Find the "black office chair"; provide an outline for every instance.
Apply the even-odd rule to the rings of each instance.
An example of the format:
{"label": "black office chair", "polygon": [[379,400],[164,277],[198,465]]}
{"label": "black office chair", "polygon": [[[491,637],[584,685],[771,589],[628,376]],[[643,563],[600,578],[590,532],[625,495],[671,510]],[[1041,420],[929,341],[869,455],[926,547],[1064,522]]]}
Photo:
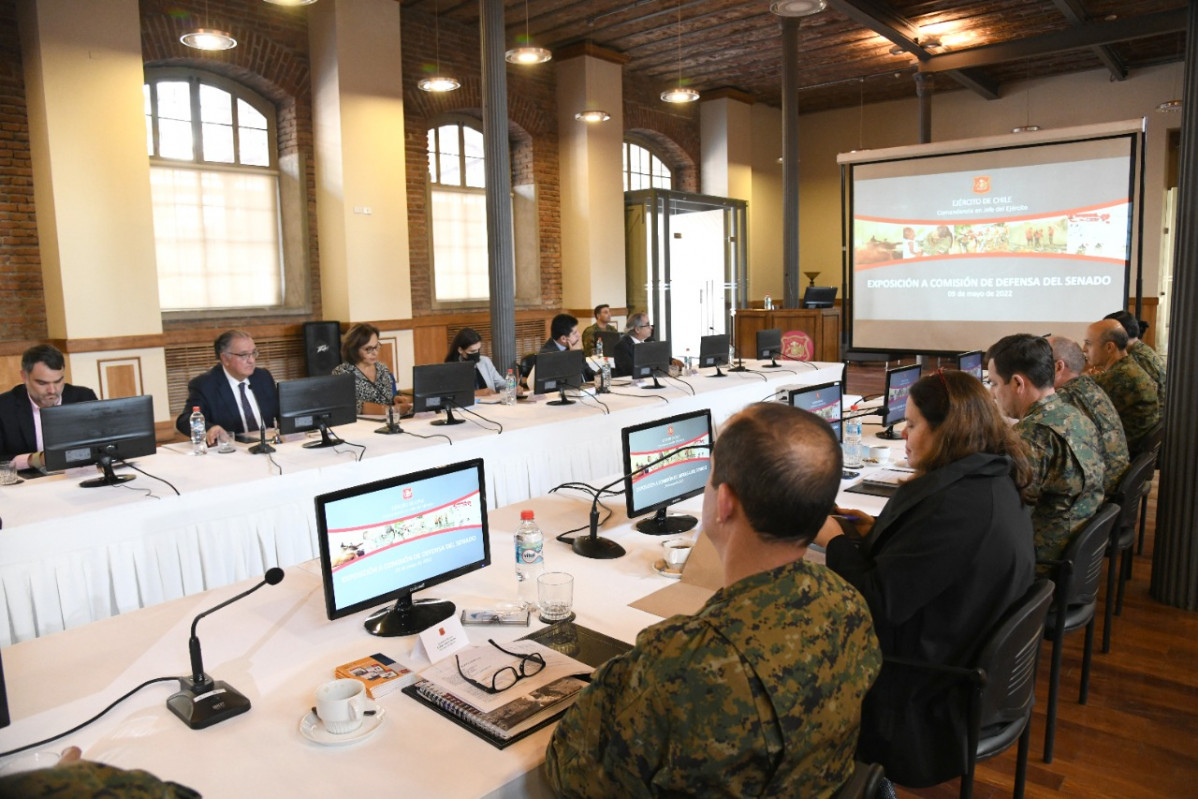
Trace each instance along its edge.
{"label": "black office chair", "polygon": [[967,694],[969,727],[967,744],[968,760],[966,773],[961,777],[960,799],[971,799],[976,762],[999,754],[1018,740],[1018,754],[1013,799],[1023,799],[1030,737],[1030,721],[1034,700],[1035,672],[1053,587],[1052,580],[1038,579],[1023,597],[1016,601],[990,632],[972,666],[967,668],[928,663],[904,658],[886,657],[886,662],[948,675],[970,683],[972,688]]}
{"label": "black office chair", "polygon": [[[1144,487],[1141,493],[1137,550],[1137,555],[1143,555],[1146,531],[1146,524],[1148,501],[1152,486],[1152,475],[1145,482]],[[1159,460],[1159,454],[1162,446],[1164,425],[1163,421],[1159,423],[1149,432],[1145,452],[1151,452],[1154,457],[1154,473],[1155,465]],[[1128,573],[1128,580],[1132,576]]]}
{"label": "black office chair", "polygon": [[1102,653],[1109,653],[1113,615],[1121,615],[1123,600],[1124,588],[1135,542],[1141,493],[1146,480],[1150,480],[1155,468],[1155,455],[1151,452],[1144,452],[1134,458],[1117,486],[1112,499],[1122,508],[1117,520],[1111,531],[1106,553],[1109,560],[1105,603]]}
{"label": "black office chair", "polygon": [[1120,513],[1119,506],[1109,503],[1103,505],[1091,519],[1072,539],[1059,560],[1047,562],[1055,566],[1054,580],[1056,587],[1053,603],[1046,624],[1045,635],[1052,643],[1050,679],[1043,762],[1052,763],[1064,634],[1085,627],[1085,641],[1078,704],[1085,704],[1087,700],[1098,592],[1102,577],[1102,566],[1112,529]]}
{"label": "black office chair", "polygon": [[870,764],[855,762],[853,774],[845,784],[834,794],[833,799],[877,799],[884,774],[884,768],[879,764]]}

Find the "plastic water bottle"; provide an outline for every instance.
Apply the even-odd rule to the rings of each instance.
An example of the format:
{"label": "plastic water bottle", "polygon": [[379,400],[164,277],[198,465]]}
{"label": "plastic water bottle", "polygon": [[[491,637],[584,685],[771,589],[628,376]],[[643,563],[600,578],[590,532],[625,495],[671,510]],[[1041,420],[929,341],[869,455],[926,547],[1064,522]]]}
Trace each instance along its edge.
{"label": "plastic water bottle", "polygon": [[768,311],[772,310],[772,299],[771,295],[767,293],[764,297],[764,310]]}
{"label": "plastic water bottle", "polygon": [[602,338],[597,336],[595,340],[594,357],[598,360],[602,360],[604,356],[604,351]]}
{"label": "plastic water bottle", "polygon": [[602,358],[601,363],[600,375],[601,377],[601,393],[610,393],[611,389],[611,381],[612,377],[611,364],[609,358]]}
{"label": "plastic water bottle", "polygon": [[521,523],[515,533],[515,562],[518,599],[524,607],[535,607],[537,603],[537,578],[544,572],[543,547],[543,533],[537,524],[532,510],[521,510]]}
{"label": "plastic water bottle", "polygon": [[684,375],[689,376],[695,374],[695,370],[692,367],[692,359],[689,348],[686,347],[684,359]]}
{"label": "plastic water bottle", "polygon": [[516,404],[517,400],[517,384],[514,369],[508,368],[506,375],[505,389],[502,404],[510,406]]}
{"label": "plastic water bottle", "polygon": [[861,439],[862,430],[860,421],[856,419],[849,419],[844,424],[843,463],[845,468],[859,468],[863,466]]}
{"label": "plastic water bottle", "polygon": [[198,406],[193,406],[193,411],[190,417],[190,433],[193,455],[205,455],[207,451],[206,436],[206,426],[205,419]]}

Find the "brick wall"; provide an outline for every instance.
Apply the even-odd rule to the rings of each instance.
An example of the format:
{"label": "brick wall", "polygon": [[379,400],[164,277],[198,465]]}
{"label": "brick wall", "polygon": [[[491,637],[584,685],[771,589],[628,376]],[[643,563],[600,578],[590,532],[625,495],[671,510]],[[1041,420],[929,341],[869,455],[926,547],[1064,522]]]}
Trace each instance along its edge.
{"label": "brick wall", "polygon": [[16,15],[15,0],[0,0],[0,341],[42,339],[48,335],[36,224],[24,77]]}
{"label": "brick wall", "polygon": [[673,171],[673,186],[677,191],[699,192],[699,165],[701,161],[699,103],[671,104],[660,100],[660,93],[666,87],[625,71],[623,81],[623,107],[625,132],[647,144]]}

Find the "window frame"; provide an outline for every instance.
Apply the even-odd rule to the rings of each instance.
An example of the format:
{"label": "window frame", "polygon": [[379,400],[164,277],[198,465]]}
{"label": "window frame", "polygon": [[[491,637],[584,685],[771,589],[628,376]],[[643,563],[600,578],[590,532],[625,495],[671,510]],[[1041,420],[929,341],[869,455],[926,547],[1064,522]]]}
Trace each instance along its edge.
{"label": "window frame", "polygon": [[[622,170],[623,188],[625,192],[630,191],[653,189],[673,190],[677,179],[675,175],[676,170],[658,150],[643,140],[626,136],[622,143],[622,151],[623,155]],[[650,159],[648,175],[649,185],[634,188],[630,185],[633,172],[631,166],[632,146],[642,150],[649,155]],[[655,181],[660,178],[655,173],[654,168],[658,164],[669,179],[669,185],[658,185]],[[646,173],[636,172],[639,177]]]}

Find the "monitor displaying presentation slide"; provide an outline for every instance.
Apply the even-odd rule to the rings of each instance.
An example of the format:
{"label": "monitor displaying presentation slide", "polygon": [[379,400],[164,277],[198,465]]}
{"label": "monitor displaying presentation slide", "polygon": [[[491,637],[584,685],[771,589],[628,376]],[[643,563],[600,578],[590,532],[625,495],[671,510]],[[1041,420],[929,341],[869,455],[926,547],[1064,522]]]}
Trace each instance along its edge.
{"label": "monitor displaying presentation slide", "polygon": [[1125,306],[1131,261],[1136,135],[1122,133],[1103,137],[914,156],[922,147],[898,148],[888,161],[882,153],[841,155],[851,170],[848,211],[851,221],[851,348],[868,350],[947,353],[986,348],[1003,335],[1018,332],[1079,336],[1089,323]]}
{"label": "monitor displaying presentation slide", "polygon": [[[622,434],[627,512],[630,519],[651,512],[656,512],[655,517],[638,524],[638,530],[652,534],[678,533],[695,525],[693,517],[666,517],[666,510],[668,506],[703,492],[708,477],[712,440],[710,412],[705,409],[624,428]],[[675,525],[671,524],[676,519],[684,520]]]}
{"label": "monitor displaying presentation slide", "polygon": [[395,599],[398,607],[411,609],[411,593],[490,564],[483,467],[481,459],[382,480],[316,497],[316,515],[328,618],[333,619]]}
{"label": "monitor displaying presentation slide", "polygon": [[918,363],[913,365],[897,367],[887,371],[885,383],[885,394],[883,399],[882,422],[883,426],[891,426],[905,419],[907,400],[911,386],[921,378],[922,368]]}
{"label": "monitor displaying presentation slide", "polygon": [[843,401],[840,381],[833,382],[793,389],[789,393],[789,405],[813,413],[824,419],[832,428],[838,440],[843,439],[841,426]]}

